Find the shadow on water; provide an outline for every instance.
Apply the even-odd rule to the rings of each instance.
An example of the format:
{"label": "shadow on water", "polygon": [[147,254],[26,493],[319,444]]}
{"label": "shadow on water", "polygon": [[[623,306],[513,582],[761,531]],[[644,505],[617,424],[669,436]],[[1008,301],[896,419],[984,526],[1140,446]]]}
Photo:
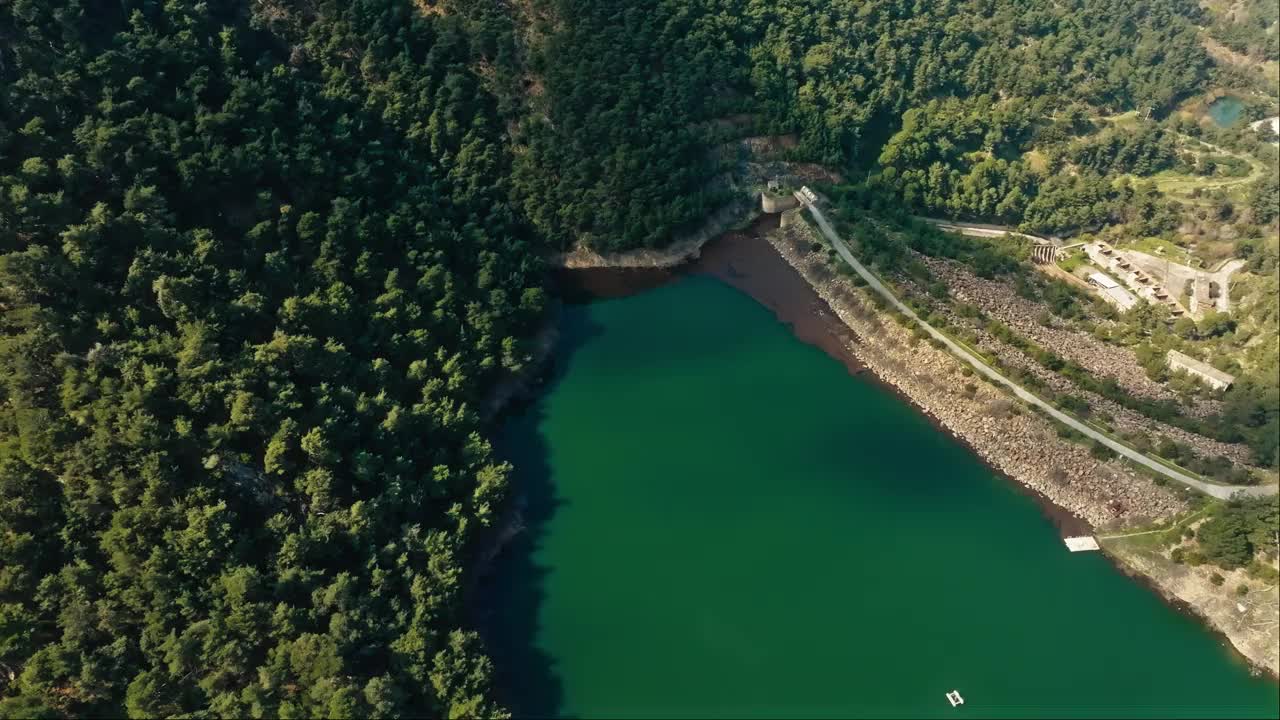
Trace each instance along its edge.
{"label": "shadow on water", "polygon": [[500,456],[515,466],[511,484],[522,530],[503,547],[492,566],[475,587],[479,610],[476,620],[496,667],[495,680],[501,701],[519,717],[556,717],[562,713],[563,687],[553,658],[539,646],[539,615],[546,596],[545,583],[551,569],[536,559],[554,515],[567,504],[558,494],[552,474],[548,444],[542,428],[546,415],[545,400],[569,373],[575,352],[604,331],[583,307],[569,307],[561,316],[561,331],[552,366],[537,399],[510,416],[498,436],[496,446]]}

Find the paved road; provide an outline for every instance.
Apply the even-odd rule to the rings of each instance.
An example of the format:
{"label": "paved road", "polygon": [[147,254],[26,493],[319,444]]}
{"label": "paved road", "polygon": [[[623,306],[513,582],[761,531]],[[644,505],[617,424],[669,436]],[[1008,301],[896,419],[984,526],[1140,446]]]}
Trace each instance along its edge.
{"label": "paved road", "polygon": [[1028,239],[1036,243],[1052,243],[1053,241],[1048,238],[1022,233],[1000,226],[957,222],[935,218],[919,217],[929,223],[944,231],[953,232],[968,236],[979,237],[999,237],[1005,235],[1011,235]]}
{"label": "paved road", "polygon": [[[1201,311],[1212,308],[1224,313],[1230,311],[1230,282],[1232,275],[1245,266],[1246,262],[1240,259],[1229,260],[1216,271],[1210,272],[1190,267],[1177,261],[1177,249],[1169,248],[1172,258],[1160,257],[1140,251],[1124,249],[1117,251],[1145,273],[1158,279],[1170,293],[1180,296],[1185,283],[1189,281],[1193,282],[1197,310]],[[1219,294],[1216,300],[1209,299],[1210,282],[1218,284]]]}
{"label": "paved road", "polygon": [[922,320],[857,260],[829,223],[820,209],[807,201],[797,192],[797,196],[810,211],[821,230],[844,260],[878,293],[905,315],[917,323],[930,335],[948,347],[953,354],[970,364],[974,369],[993,381],[1007,388],[1020,399],[1043,410],[1053,418],[1086,436],[1101,443],[1121,455],[1158,473],[1217,498],[1227,499],[1237,494],[1248,496],[1268,496],[1276,493],[1277,486],[1232,486],[1212,484],[1173,469],[1108,437],[1055,408],[998,373],[970,352]]}

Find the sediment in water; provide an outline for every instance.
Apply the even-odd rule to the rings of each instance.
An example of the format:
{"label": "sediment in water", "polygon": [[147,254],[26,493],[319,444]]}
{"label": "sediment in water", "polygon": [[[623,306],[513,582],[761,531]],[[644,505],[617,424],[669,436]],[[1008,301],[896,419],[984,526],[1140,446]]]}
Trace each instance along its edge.
{"label": "sediment in water", "polygon": [[[1077,495],[1074,510],[1046,491],[1059,489],[1029,480],[1016,471],[1010,471],[992,449],[981,447],[953,424],[931,411],[929,399],[913,392],[881,362],[869,367],[859,355],[872,348],[860,340],[846,317],[848,309],[838,310],[833,307],[830,288],[810,275],[813,269],[802,264],[797,251],[778,236],[779,215],[762,215],[744,229],[725,233],[703,246],[698,256],[676,267],[597,267],[556,270],[556,286],[560,296],[570,303],[629,296],[663,285],[690,274],[712,275],[757,300],[792,330],[799,340],[818,347],[845,365],[849,372],[881,386],[923,412],[937,429],[943,430],[966,446],[994,473],[1013,482],[1014,486],[1037,501],[1037,505],[1063,536],[1091,534],[1095,526],[1126,518],[1149,519],[1139,507],[1115,507],[1113,503],[1082,507]],[[1111,558],[1120,569],[1155,590],[1177,610],[1192,614],[1228,640],[1232,637],[1197,608],[1178,599],[1153,580],[1116,558]],[[519,502],[513,502],[515,510],[495,532],[495,545],[484,554],[491,560],[519,531]],[[1181,504],[1168,490],[1148,486],[1151,481],[1124,471],[1124,481],[1138,483],[1164,500],[1152,515],[1167,515]],[[1081,449],[1053,435],[1037,438],[1079,456]],[[1099,471],[1099,462],[1082,462],[1077,478]],[[1128,495],[1134,505],[1141,505],[1149,497],[1142,493]],[[1049,447],[1031,447],[1029,451],[1048,454]],[[893,324],[889,331],[895,335],[907,332]],[[890,325],[885,313],[878,313],[880,320]],[[920,352],[935,352],[925,344]],[[1035,417],[1026,417],[1025,422],[1040,421]],[[1036,440],[1028,437],[1025,443],[1034,445]],[[1257,660],[1244,656],[1257,668]]]}

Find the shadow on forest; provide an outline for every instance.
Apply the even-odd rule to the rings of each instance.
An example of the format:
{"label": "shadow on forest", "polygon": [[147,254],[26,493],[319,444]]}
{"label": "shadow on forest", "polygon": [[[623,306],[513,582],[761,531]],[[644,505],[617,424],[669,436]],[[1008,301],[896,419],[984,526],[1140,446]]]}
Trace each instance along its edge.
{"label": "shadow on forest", "polygon": [[540,615],[546,596],[545,583],[551,569],[536,559],[554,514],[568,503],[557,495],[549,455],[550,451],[542,429],[546,415],[545,400],[569,373],[575,353],[588,342],[602,334],[603,330],[582,307],[568,307],[562,316],[560,336],[550,374],[532,402],[511,415],[499,433],[496,446],[501,457],[516,466],[512,478],[513,501],[522,505],[523,530],[508,542],[485,577],[480,579],[476,592],[481,614],[478,623],[495,666],[495,679],[501,701],[518,717],[556,717],[562,713],[563,689],[554,658],[538,645]]}

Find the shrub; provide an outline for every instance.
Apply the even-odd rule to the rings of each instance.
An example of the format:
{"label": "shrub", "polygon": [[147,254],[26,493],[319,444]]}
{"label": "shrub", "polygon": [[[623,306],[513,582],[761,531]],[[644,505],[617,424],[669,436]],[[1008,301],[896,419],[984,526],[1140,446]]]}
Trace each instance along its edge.
{"label": "shrub", "polygon": [[1243,597],[1249,593],[1249,585],[1242,583],[1236,587],[1236,595]]}
{"label": "shrub", "polygon": [[1225,577],[1219,573],[1215,571],[1210,575],[1209,579],[1210,583],[1216,587],[1221,586],[1225,581]]}
{"label": "shrub", "polygon": [[1246,571],[1249,577],[1262,582],[1270,584],[1280,580],[1280,571],[1270,565],[1254,560],[1248,567]]}
{"label": "shrub", "polygon": [[1100,461],[1106,461],[1116,457],[1115,452],[1095,439],[1090,445],[1090,456]]}
{"label": "shrub", "polygon": [[1273,531],[1275,512],[1265,500],[1260,503],[1245,502],[1228,504],[1202,525],[1198,532],[1199,544],[1208,559],[1224,569],[1233,569],[1248,565],[1260,545],[1264,549],[1268,548],[1267,542]]}

